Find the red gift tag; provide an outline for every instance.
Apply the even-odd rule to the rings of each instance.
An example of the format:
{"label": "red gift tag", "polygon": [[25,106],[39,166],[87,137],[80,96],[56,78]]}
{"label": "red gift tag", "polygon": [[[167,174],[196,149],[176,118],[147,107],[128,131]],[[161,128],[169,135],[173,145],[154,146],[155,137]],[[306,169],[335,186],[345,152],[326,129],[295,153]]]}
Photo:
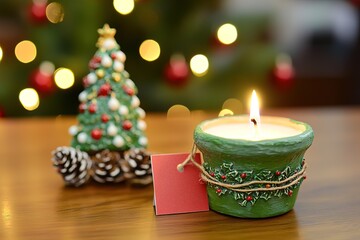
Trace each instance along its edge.
{"label": "red gift tag", "polygon": [[[193,165],[191,163],[186,165],[183,172],[179,172],[177,169],[178,164],[182,163],[187,158],[189,154],[185,153],[179,154],[165,154],[153,155],[151,156],[154,191],[154,202],[156,215],[172,214],[193,212],[208,211],[209,209],[208,199],[206,189],[206,185],[200,181],[200,171]],[[193,159],[200,164],[201,160],[201,156],[198,152]]]}

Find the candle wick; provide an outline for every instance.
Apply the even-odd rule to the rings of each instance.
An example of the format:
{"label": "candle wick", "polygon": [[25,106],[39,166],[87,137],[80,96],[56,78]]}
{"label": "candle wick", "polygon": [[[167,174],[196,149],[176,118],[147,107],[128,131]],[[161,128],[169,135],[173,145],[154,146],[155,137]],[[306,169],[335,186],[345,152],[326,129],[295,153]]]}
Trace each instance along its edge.
{"label": "candle wick", "polygon": [[255,126],[257,126],[257,122],[255,118],[251,118],[250,122],[251,120],[252,124],[253,122]]}

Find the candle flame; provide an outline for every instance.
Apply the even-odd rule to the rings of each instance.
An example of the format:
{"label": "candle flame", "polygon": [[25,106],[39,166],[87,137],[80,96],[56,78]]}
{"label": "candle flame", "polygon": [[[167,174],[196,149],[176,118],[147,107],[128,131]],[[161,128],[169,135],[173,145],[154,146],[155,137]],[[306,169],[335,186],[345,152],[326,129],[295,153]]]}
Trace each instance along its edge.
{"label": "candle flame", "polygon": [[250,119],[249,119],[251,123],[255,125],[259,125],[260,121],[260,117],[259,102],[257,95],[255,90],[253,90],[251,98],[250,113]]}

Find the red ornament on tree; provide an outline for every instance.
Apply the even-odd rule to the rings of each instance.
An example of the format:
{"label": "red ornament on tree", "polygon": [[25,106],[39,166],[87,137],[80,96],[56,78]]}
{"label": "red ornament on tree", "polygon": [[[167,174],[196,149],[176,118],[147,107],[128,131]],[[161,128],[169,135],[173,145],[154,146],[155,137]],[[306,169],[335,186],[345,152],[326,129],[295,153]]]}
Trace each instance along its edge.
{"label": "red ornament on tree", "polygon": [[89,113],[93,114],[96,113],[97,109],[97,105],[95,103],[91,103],[93,104],[90,104],[89,109]]}
{"label": "red ornament on tree", "polygon": [[86,75],[82,80],[83,84],[83,85],[86,89],[89,85],[90,87],[90,84]]}
{"label": "red ornament on tree", "polygon": [[123,89],[126,94],[130,96],[133,96],[135,93],[134,89],[130,87],[126,86],[124,86]]}
{"label": "red ornament on tree", "polygon": [[107,123],[109,120],[109,116],[107,114],[103,114],[102,113],[101,120],[103,123]]}
{"label": "red ornament on tree", "polygon": [[117,58],[117,55],[114,51],[112,54],[111,52],[111,57],[113,60]]}
{"label": "red ornament on tree", "polygon": [[41,24],[47,22],[48,22],[46,15],[46,13],[47,1],[40,1],[38,2],[33,2],[33,3],[29,8],[29,16],[31,20],[35,23]]}
{"label": "red ornament on tree", "polygon": [[102,135],[102,131],[99,129],[93,129],[91,132],[91,137],[96,140],[97,140],[101,139]]}
{"label": "red ornament on tree", "polygon": [[252,196],[248,195],[250,196],[247,196],[246,200],[248,201],[252,201],[253,200]]}
{"label": "red ornament on tree", "polygon": [[98,96],[108,96],[111,90],[111,87],[109,83],[104,83],[106,84],[103,84],[100,88],[98,92]]}
{"label": "red ornament on tree", "polygon": [[128,120],[126,120],[124,121],[122,126],[124,130],[130,130],[132,127],[132,123]]}
{"label": "red ornament on tree", "polygon": [[281,174],[281,172],[280,171],[276,171],[275,174],[276,176],[280,176]]}
{"label": "red ornament on tree", "polygon": [[85,103],[81,103],[79,106],[79,112],[81,113],[85,112],[86,108],[86,104]]}
{"label": "red ornament on tree", "polygon": [[29,82],[30,86],[31,86],[35,89],[41,94],[46,95],[52,93],[55,89],[55,85],[53,80],[53,76],[52,74],[48,74],[43,72],[38,69],[36,69],[30,76]]}
{"label": "red ornament on tree", "polygon": [[171,85],[181,87],[179,86],[184,86],[187,82],[189,75],[189,68],[187,63],[182,55],[175,55],[171,57],[170,62],[165,68],[164,71],[164,75],[167,81],[167,83]]}
{"label": "red ornament on tree", "polygon": [[102,59],[101,58],[100,56],[94,56],[89,62],[89,68],[91,69],[95,69],[99,67]]}
{"label": "red ornament on tree", "polygon": [[239,176],[243,179],[247,177],[247,174],[245,173],[243,173]]}

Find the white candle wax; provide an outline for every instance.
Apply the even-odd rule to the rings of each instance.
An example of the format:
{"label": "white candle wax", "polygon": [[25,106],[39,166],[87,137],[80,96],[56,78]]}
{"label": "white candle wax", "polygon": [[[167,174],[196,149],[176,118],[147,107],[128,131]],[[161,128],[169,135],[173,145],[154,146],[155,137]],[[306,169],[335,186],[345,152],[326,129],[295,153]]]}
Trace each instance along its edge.
{"label": "white candle wax", "polygon": [[[254,141],[272,139],[282,138],[294,136],[299,134],[305,130],[303,129],[291,126],[289,118],[287,121],[263,122],[259,126],[255,126],[246,121],[246,119],[240,117],[238,122],[236,118],[232,117],[228,119],[225,117],[216,123],[210,124],[203,130],[207,133],[220,137],[230,139],[241,139]],[[270,117],[271,120],[274,117]]]}

